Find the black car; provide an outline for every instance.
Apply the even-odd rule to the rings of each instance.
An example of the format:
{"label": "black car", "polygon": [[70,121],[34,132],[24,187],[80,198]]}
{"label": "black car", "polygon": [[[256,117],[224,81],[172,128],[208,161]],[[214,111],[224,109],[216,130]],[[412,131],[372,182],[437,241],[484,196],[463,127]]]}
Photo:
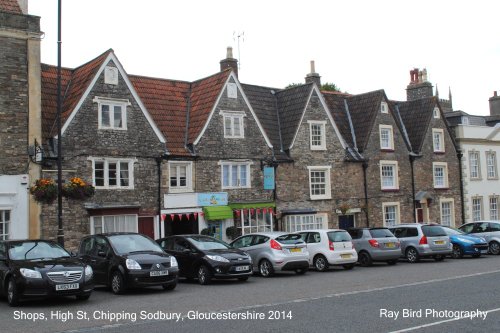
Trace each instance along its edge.
{"label": "black car", "polygon": [[176,258],[166,253],[150,238],[141,234],[133,233],[105,233],[86,237],[82,239],[79,250],[79,255],[84,262],[92,266],[94,273],[94,283],[110,286],[113,293],[121,294],[129,287],[161,286],[166,290],[172,290],[177,286],[178,266]]}
{"label": "black car", "polygon": [[199,283],[203,285],[209,284],[213,278],[227,279],[236,278],[245,282],[252,273],[252,260],[250,256],[241,250],[232,248],[227,244],[212,237],[201,235],[182,235],[180,236],[173,236],[157,240],[158,244],[167,252],[175,256],[179,263],[179,275],[189,279],[194,278],[198,278]]}
{"label": "black car", "polygon": [[63,248],[53,241],[43,240],[9,240],[0,242],[0,271],[1,293],[7,296],[8,305],[16,306],[21,299],[50,297],[51,296],[75,296],[80,300],[87,300],[91,295],[93,288],[93,271],[91,267],[83,263],[77,258],[73,257]]}

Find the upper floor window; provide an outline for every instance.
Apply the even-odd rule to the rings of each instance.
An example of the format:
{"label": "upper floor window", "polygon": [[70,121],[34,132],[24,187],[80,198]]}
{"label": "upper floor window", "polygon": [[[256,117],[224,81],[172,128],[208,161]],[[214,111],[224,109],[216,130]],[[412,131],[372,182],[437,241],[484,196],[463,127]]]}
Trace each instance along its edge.
{"label": "upper floor window", "polygon": [[399,202],[387,202],[389,203],[384,203],[382,204],[383,208],[383,222],[385,227],[389,227],[394,226],[399,223],[400,223],[400,211]]}
{"label": "upper floor window", "polygon": [[469,118],[465,116],[462,116],[462,124],[465,125],[469,125]]}
{"label": "upper floor window", "polygon": [[487,168],[487,175],[488,179],[496,179],[497,177],[497,172],[496,153],[491,151],[490,152],[486,152]]}
{"label": "upper floor window", "polygon": [[245,113],[236,111],[220,111],[223,116],[224,126],[224,138],[244,138],[244,121]]}
{"label": "upper floor window", "polygon": [[380,139],[380,148],[384,150],[394,150],[393,129],[391,125],[379,125]]}
{"label": "upper floor window", "polygon": [[388,113],[388,106],[387,102],[383,101],[384,102],[381,102],[380,108],[380,112],[383,113]]}
{"label": "upper floor window", "polygon": [[434,152],[443,152],[445,151],[444,142],[444,133],[443,129],[432,129],[433,137],[433,144]]}
{"label": "upper floor window", "polygon": [[480,174],[480,156],[478,151],[473,151],[469,152],[469,158],[470,178],[473,179],[479,179],[481,175]]}
{"label": "upper floor window", "polygon": [[434,162],[433,165],[433,170],[434,188],[448,188],[448,176],[447,163],[445,162]]}
{"label": "upper floor window", "polygon": [[183,192],[192,190],[192,162],[169,162],[169,192]]}
{"label": "upper floor window", "polygon": [[220,162],[222,169],[222,189],[239,188],[251,188],[250,179],[250,162]]}
{"label": "upper floor window", "polygon": [[310,128],[310,146],[311,150],[326,150],[326,136],[325,129],[326,121],[308,121]]}
{"label": "upper floor window", "polygon": [[130,159],[100,158],[90,158],[93,163],[93,185],[97,188],[101,188],[105,189],[110,188],[133,189],[134,185],[134,160]]}
{"label": "upper floor window", "polygon": [[380,161],[381,188],[383,190],[395,190],[399,189],[398,178],[398,161]]}
{"label": "upper floor window", "polygon": [[308,167],[309,171],[310,198],[313,200],[329,199],[331,198],[331,194],[330,171],[331,167],[327,166],[313,166]]}
{"label": "upper floor window", "polygon": [[98,129],[127,130],[127,106],[131,104],[128,100],[110,99],[98,97],[95,97],[93,101],[98,103]]}
{"label": "upper floor window", "polygon": [[437,119],[441,118],[440,117],[440,112],[438,107],[435,107],[433,111],[433,117]]}

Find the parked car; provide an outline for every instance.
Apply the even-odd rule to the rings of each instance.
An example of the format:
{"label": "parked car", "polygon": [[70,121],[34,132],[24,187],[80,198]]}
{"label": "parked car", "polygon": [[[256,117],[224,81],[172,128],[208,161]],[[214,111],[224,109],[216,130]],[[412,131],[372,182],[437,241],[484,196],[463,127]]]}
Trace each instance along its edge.
{"label": "parked car", "polygon": [[245,282],[252,274],[252,260],[250,256],[243,251],[233,248],[224,242],[213,237],[202,235],[178,235],[157,240],[158,244],[168,253],[175,256],[178,260],[179,264],[179,275],[190,279],[196,277],[201,285],[210,284],[213,278],[224,279],[228,279],[235,278]]}
{"label": "parked car", "polygon": [[299,234],[282,232],[263,232],[261,233],[254,233],[241,236],[233,241],[230,245],[235,248],[242,249],[252,257],[253,266],[253,270],[257,270],[262,277],[271,277],[275,272],[282,271],[294,271],[298,274],[304,274],[308,270],[309,264],[308,260],[309,256],[305,243]]}
{"label": "parked car", "polygon": [[406,258],[411,264],[417,262],[422,258],[432,257],[437,261],[443,261],[446,255],[451,255],[452,251],[452,246],[449,237],[445,231],[441,226],[433,224],[407,223],[409,224],[401,224],[388,228],[399,240],[401,244],[401,248],[402,256]]}
{"label": "parked car", "polygon": [[309,264],[314,267],[319,271],[325,271],[332,265],[342,265],[346,269],[352,269],[357,261],[358,260],[358,256],[353,244],[351,236],[345,230],[335,229],[327,229],[323,230],[309,230],[298,232],[306,243],[309,254]]}
{"label": "parked car", "polygon": [[91,267],[83,263],[77,258],[73,257],[63,248],[53,241],[43,240],[9,240],[0,242],[0,269],[1,293],[7,296],[8,305],[15,306],[23,299],[56,296],[75,296],[79,300],[87,300],[91,295],[93,288],[93,271]]}
{"label": "parked car", "polygon": [[164,252],[158,244],[145,235],[134,233],[105,233],[84,237],[81,242],[79,250],[79,255],[84,262],[93,267],[95,283],[110,286],[113,293],[121,294],[129,287],[161,286],[166,290],[172,290],[177,286],[178,266],[176,258]]}
{"label": "parked car", "polygon": [[401,249],[400,242],[388,228],[374,228],[351,228],[347,230],[351,237],[355,248],[358,254],[358,261],[361,266],[371,266],[373,262],[387,262],[387,264],[392,265],[396,264],[401,254]]}
{"label": "parked car", "polygon": [[460,230],[446,226],[443,226],[443,228],[446,232],[450,238],[451,243],[453,244],[453,248],[452,257],[456,259],[462,258],[465,255],[470,255],[473,257],[479,257],[483,254],[486,254],[488,251],[488,244],[484,238],[466,234]]}
{"label": "parked car", "polygon": [[496,255],[500,254],[500,221],[479,221],[463,224],[459,229],[460,230],[467,234],[482,237],[486,240],[489,246],[489,253]]}

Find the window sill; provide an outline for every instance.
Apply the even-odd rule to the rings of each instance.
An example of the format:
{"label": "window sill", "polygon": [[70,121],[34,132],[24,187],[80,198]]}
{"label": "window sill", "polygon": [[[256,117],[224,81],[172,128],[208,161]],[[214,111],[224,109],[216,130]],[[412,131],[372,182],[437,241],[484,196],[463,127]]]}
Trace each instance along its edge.
{"label": "window sill", "polygon": [[396,151],[392,148],[381,148],[380,151],[383,152],[393,152]]}
{"label": "window sill", "polygon": [[434,151],[433,153],[436,155],[445,155],[446,152],[444,151]]}
{"label": "window sill", "polygon": [[311,195],[310,200],[316,201],[317,200],[331,200],[331,196],[312,196]]}
{"label": "window sill", "polygon": [[311,145],[310,150],[313,151],[325,151],[327,150],[326,147],[312,147]]}
{"label": "window sill", "polygon": [[183,188],[169,188],[168,193],[173,193],[171,194],[180,193],[188,193],[193,192],[193,189],[191,188],[181,189]]}
{"label": "window sill", "polygon": [[434,187],[435,190],[449,190],[449,187]]}
{"label": "window sill", "polygon": [[399,188],[387,189],[382,188],[381,191],[384,192],[399,192],[400,190]]}

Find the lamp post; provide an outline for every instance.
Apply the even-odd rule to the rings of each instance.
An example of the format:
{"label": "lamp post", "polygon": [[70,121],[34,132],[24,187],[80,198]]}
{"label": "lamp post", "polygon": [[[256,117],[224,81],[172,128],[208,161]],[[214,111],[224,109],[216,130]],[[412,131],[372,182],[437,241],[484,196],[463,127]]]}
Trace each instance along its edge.
{"label": "lamp post", "polygon": [[62,137],[61,133],[62,121],[61,119],[62,115],[62,107],[61,84],[61,14],[61,0],[58,0],[58,39],[57,44],[58,48],[57,83],[57,128],[58,132],[57,149],[57,165],[58,203],[58,212],[57,216],[58,226],[57,240],[60,246],[64,246],[64,236],[62,214],[62,144]]}

